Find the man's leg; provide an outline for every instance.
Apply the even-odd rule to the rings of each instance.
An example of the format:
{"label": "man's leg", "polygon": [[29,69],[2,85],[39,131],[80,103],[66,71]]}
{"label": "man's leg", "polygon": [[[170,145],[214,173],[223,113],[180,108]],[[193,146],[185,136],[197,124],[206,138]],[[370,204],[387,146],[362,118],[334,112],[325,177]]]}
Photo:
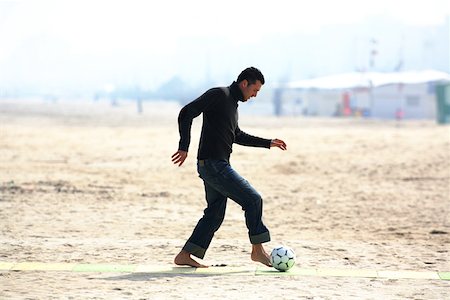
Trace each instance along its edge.
{"label": "man's leg", "polygon": [[271,266],[269,256],[265,251],[261,244],[270,241],[270,235],[268,230],[262,221],[263,203],[260,194],[241,176],[227,163],[223,161],[218,161],[216,167],[217,171],[214,180],[210,182],[213,187],[229,198],[230,198],[240,205],[245,212],[246,225],[249,231],[249,238],[252,245],[252,260],[260,262],[266,265]]}
{"label": "man's leg", "polygon": [[197,267],[206,267],[199,263],[192,258],[191,255],[201,258],[203,258],[210,244],[215,232],[218,230],[223,221],[225,215],[227,198],[215,189],[205,181],[204,182],[206,199],[207,203],[207,207],[204,211],[203,217],[199,220],[190,237],[181,251],[176,257],[174,262],[179,265],[187,265]]}

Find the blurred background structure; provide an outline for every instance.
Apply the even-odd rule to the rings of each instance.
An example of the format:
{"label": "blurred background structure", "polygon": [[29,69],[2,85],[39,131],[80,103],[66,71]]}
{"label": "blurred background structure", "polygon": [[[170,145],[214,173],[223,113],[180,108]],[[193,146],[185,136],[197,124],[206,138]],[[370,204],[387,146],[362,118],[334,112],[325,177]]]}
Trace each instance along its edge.
{"label": "blurred background structure", "polygon": [[229,85],[244,67],[253,66],[260,68],[266,76],[267,83],[258,99],[243,109],[243,113],[314,116],[355,116],[392,119],[436,119],[440,112],[450,112],[449,88],[450,58],[450,3],[446,0],[394,1],[382,0],[304,1],[282,0],[275,3],[250,0],[246,1],[210,1],[202,0],[142,1],[132,0],[104,1],[0,0],[0,99],[24,99],[37,98],[52,102],[65,100],[76,101],[110,101],[112,105],[118,105],[123,101],[136,101],[138,112],[143,113],[143,102],[155,100],[176,101],[182,104],[192,100],[206,89],[216,85]]}

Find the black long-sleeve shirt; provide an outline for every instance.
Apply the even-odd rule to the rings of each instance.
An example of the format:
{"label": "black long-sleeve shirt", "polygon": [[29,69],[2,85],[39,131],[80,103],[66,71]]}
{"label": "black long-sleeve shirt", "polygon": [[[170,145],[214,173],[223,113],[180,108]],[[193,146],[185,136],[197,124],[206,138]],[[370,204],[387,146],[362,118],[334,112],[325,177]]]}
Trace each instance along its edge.
{"label": "black long-sleeve shirt", "polygon": [[232,144],[235,143],[246,146],[261,147],[270,148],[271,140],[257,137],[248,134],[239,129],[238,122],[238,101],[243,101],[243,95],[237,83],[233,82],[229,87],[221,87],[213,88],[207,91],[202,95],[182,108],[178,118],[180,137],[179,146],[179,150],[188,151],[190,140],[190,134],[193,119],[203,113],[203,122],[198,152],[197,159],[224,159],[228,160],[232,151]]}

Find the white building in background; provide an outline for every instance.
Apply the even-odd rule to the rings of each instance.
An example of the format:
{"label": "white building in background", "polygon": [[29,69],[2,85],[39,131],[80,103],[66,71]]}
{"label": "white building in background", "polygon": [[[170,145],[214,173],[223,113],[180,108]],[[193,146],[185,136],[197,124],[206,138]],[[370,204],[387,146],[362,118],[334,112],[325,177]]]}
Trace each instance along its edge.
{"label": "white building in background", "polygon": [[443,72],[431,70],[420,71],[398,72],[389,73],[371,72],[352,72],[299,81],[291,82],[278,86],[273,98],[276,110],[285,115],[326,116],[361,116],[385,119],[436,119],[436,97],[435,88],[436,84],[450,83],[450,74]]}

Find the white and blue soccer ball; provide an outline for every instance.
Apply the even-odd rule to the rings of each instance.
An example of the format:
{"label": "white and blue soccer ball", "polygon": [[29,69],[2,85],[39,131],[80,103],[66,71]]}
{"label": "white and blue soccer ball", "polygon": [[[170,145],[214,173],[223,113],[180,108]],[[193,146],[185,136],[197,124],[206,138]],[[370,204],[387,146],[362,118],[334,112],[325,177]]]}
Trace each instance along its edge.
{"label": "white and blue soccer ball", "polygon": [[272,266],[276,269],[283,272],[288,270],[292,268],[295,264],[296,256],[294,251],[290,248],[286,246],[276,246],[272,251],[270,257]]}

